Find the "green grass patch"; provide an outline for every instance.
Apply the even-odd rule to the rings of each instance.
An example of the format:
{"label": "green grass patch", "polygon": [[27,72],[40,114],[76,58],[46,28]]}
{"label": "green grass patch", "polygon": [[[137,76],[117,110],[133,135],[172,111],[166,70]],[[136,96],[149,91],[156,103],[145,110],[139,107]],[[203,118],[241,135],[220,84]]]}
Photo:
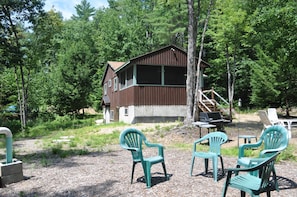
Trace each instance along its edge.
{"label": "green grass patch", "polygon": [[183,150],[192,150],[193,145],[192,144],[180,143],[174,143],[168,147],[173,148],[175,148]]}

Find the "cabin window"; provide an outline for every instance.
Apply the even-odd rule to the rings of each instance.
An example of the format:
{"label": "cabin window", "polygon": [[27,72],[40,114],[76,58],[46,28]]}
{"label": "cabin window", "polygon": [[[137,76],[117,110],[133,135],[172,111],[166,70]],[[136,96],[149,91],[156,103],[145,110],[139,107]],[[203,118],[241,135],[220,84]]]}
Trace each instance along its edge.
{"label": "cabin window", "polygon": [[137,84],[152,84],[161,85],[161,76],[162,78],[161,71],[161,66],[157,66],[143,65],[138,65],[137,68]]}
{"label": "cabin window", "polygon": [[114,91],[117,91],[118,87],[118,78],[116,76],[114,79]]}
{"label": "cabin window", "polygon": [[120,79],[120,89],[126,88],[133,85],[133,68],[132,66],[128,68],[127,69],[122,71],[119,75]]}
{"label": "cabin window", "polygon": [[107,83],[105,83],[104,86],[104,95],[107,95]]}
{"label": "cabin window", "polygon": [[111,87],[112,81],[111,83],[111,79],[109,79],[108,82],[108,87]]}
{"label": "cabin window", "polygon": [[127,78],[126,82],[127,80],[127,87],[134,85],[133,84],[133,67],[132,66],[130,67],[126,70]]}
{"label": "cabin window", "polygon": [[126,76],[125,78],[126,73],[125,72],[121,72],[119,76],[120,76],[120,87],[121,89],[125,88],[125,83],[126,85],[125,81],[126,83]]}
{"label": "cabin window", "polygon": [[125,108],[124,111],[124,115],[127,116],[128,116],[128,108]]}
{"label": "cabin window", "polygon": [[186,67],[175,67],[165,66],[164,69],[164,85],[186,85]]}

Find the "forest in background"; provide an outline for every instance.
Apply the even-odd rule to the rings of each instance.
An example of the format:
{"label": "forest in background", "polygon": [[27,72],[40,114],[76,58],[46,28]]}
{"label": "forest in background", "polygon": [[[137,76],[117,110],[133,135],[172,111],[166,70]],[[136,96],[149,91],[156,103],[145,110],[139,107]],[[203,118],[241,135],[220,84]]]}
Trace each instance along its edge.
{"label": "forest in background", "polygon": [[[25,115],[21,117],[21,122],[24,127],[29,120],[38,118],[43,121],[48,121],[56,115],[63,115],[71,113],[77,113],[81,108],[92,107],[100,111],[102,93],[101,80],[107,61],[127,61],[132,58],[170,44],[174,44],[186,50],[188,38],[188,0],[108,0],[109,7],[96,9],[89,4],[87,0],[82,0],[80,4],[76,5],[76,13],[70,20],[64,20],[62,14],[53,9],[45,13],[43,8],[45,3],[41,0],[2,0],[0,4],[0,105],[1,112],[11,105],[18,106]],[[234,85],[234,101],[241,99],[243,108],[282,107],[288,111],[297,104],[297,65],[297,2],[293,0],[213,0],[214,4],[211,10],[204,42],[202,59],[212,65],[204,73],[208,76],[205,80],[207,89],[213,87],[224,99],[228,97],[228,84],[227,67],[231,75],[230,79]],[[206,20],[209,2],[197,0],[196,4],[201,4],[196,19],[198,24],[197,33],[197,56],[200,49],[200,42],[204,24]]]}

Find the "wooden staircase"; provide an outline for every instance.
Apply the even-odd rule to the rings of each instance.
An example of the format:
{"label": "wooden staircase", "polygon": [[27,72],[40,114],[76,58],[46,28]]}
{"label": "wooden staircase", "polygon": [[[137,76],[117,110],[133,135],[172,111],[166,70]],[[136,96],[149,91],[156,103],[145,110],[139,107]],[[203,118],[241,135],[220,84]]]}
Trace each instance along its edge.
{"label": "wooden staircase", "polygon": [[[229,102],[228,102],[216,92],[212,89],[210,90],[203,90],[205,91],[200,90],[199,92],[198,107],[201,112],[214,112],[218,111],[221,112],[222,116],[227,119],[232,119],[232,114],[231,115],[229,106],[230,108]],[[232,113],[234,112],[234,109],[232,109],[231,112]]]}

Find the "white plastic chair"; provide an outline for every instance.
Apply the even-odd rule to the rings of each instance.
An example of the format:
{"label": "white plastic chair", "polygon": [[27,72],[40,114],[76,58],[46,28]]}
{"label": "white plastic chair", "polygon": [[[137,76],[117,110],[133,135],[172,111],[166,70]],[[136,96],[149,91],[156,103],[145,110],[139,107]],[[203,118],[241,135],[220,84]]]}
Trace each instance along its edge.
{"label": "white plastic chair", "polygon": [[264,128],[262,129],[265,129],[273,125],[273,124],[268,117],[267,112],[264,110],[260,110],[259,109],[258,114],[260,118],[261,123],[262,121]]}
{"label": "white plastic chair", "polygon": [[278,117],[277,113],[276,108],[268,108],[267,112],[268,118],[273,125],[280,125],[285,126],[284,122],[278,118]]}

